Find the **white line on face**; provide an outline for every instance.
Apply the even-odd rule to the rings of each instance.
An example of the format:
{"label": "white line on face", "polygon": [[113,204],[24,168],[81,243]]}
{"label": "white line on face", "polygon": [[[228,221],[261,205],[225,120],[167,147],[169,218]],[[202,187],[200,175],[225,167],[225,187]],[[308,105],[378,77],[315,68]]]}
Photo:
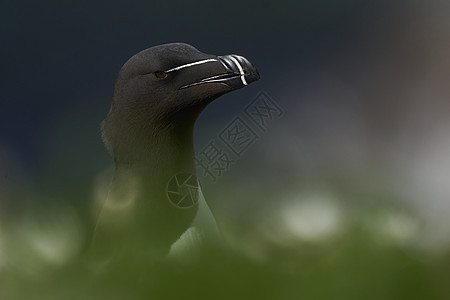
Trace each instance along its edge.
{"label": "white line on face", "polygon": [[196,65],[202,64],[210,62],[218,62],[218,60],[216,59],[205,59],[207,60],[202,60],[186,64],[182,65],[176,67],[165,71],[167,73],[179,70],[185,68],[190,67]]}
{"label": "white line on face", "polygon": [[242,67],[238,61],[237,59],[232,56],[230,56],[230,59],[235,63],[239,70],[241,77],[242,82],[244,85],[248,85],[248,84],[245,79],[245,74]]}

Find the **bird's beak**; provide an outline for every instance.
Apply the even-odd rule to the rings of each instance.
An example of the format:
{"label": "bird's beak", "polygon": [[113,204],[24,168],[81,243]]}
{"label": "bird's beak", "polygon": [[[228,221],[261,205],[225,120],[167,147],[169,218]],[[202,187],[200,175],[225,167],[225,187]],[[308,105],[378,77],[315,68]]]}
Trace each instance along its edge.
{"label": "bird's beak", "polygon": [[183,89],[199,85],[211,83],[218,83],[223,84],[227,86],[233,90],[238,89],[244,87],[249,84],[260,79],[260,76],[256,68],[245,58],[241,56],[237,55],[226,55],[222,56],[218,56],[215,60],[221,64],[224,70],[215,75],[204,78],[198,81],[181,86],[180,90]]}

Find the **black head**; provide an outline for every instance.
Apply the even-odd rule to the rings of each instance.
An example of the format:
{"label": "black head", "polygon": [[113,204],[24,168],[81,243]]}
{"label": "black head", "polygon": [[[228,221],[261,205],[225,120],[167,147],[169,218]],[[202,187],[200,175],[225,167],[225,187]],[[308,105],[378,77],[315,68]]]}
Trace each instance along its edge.
{"label": "black head", "polygon": [[103,123],[103,134],[106,143],[115,155],[120,147],[119,142],[128,145],[134,145],[130,139],[144,139],[148,135],[153,135],[162,128],[174,126],[191,126],[201,111],[213,100],[226,93],[243,87],[259,79],[259,74],[249,61],[238,55],[219,56],[206,54],[187,44],[179,43],[172,43],[149,48],[140,52],[129,59],[124,65],[120,71],[116,82],[112,106],[108,116]]}

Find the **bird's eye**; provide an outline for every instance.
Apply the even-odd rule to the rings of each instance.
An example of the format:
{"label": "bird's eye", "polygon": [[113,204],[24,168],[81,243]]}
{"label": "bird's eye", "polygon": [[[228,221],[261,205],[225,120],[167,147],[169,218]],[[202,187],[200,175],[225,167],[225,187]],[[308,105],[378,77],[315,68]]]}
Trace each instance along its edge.
{"label": "bird's eye", "polygon": [[166,77],[167,75],[167,73],[163,71],[157,71],[154,73],[157,78],[162,79]]}

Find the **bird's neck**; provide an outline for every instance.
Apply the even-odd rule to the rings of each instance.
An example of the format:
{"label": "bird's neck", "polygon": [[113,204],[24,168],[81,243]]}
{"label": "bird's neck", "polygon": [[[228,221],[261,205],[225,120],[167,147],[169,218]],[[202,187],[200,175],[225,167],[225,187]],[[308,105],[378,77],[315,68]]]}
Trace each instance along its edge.
{"label": "bird's neck", "polygon": [[[168,191],[169,182],[179,174],[191,174],[195,178],[196,171],[195,166],[193,144],[193,124],[186,124],[181,127],[173,127],[161,129],[157,132],[140,138],[140,142],[133,145],[139,156],[123,162],[116,158],[116,167],[108,198],[105,203],[98,222],[96,236],[103,235],[107,238],[103,240],[109,249],[121,248],[124,244],[128,245],[127,249],[145,253],[152,250],[159,252],[167,252],[170,246],[190,225],[197,212],[197,205],[179,207],[170,198]],[[109,245],[112,240],[115,245]]]}
{"label": "bird's neck", "polygon": [[132,151],[137,155],[124,161],[119,158],[114,160],[118,169],[129,169],[142,176],[161,179],[167,173],[181,171],[195,173],[194,153],[193,144],[193,124],[188,124],[184,125],[179,125],[171,127],[160,128],[155,132],[142,134],[132,146]]}

